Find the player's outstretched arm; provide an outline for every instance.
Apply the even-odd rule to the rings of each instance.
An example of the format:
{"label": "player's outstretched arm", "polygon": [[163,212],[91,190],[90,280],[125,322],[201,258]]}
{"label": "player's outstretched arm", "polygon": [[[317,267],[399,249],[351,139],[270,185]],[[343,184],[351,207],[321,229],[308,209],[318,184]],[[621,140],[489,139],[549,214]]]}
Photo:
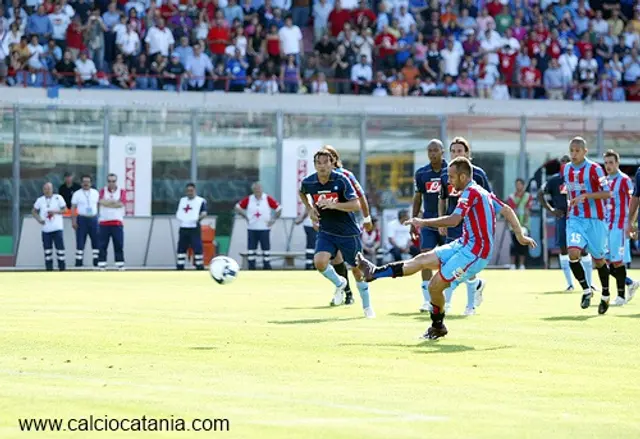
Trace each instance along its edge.
{"label": "player's outstretched arm", "polygon": [[505,204],[501,207],[500,213],[505,219],[511,227],[511,228],[520,244],[529,246],[534,248],[538,245],[531,237],[524,236],[522,228],[520,223],[515,213],[512,208]]}

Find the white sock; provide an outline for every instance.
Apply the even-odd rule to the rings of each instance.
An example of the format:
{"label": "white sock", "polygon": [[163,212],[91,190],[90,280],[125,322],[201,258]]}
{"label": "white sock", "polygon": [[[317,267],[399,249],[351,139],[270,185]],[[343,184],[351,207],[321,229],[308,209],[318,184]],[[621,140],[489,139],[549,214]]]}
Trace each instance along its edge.
{"label": "white sock", "polygon": [[423,280],[421,285],[422,291],[423,296],[425,303],[430,303],[431,298],[430,296],[429,289],[429,285],[430,281],[428,280]]}
{"label": "white sock", "polygon": [[568,288],[569,287],[573,287],[573,280],[572,273],[570,267],[569,256],[567,255],[561,255],[563,254],[559,255],[559,262],[567,283]]}
{"label": "white sock", "polygon": [[593,286],[592,279],[593,267],[593,263],[591,255],[586,255],[581,258],[581,262],[584,270],[585,272],[586,281],[589,286]]}

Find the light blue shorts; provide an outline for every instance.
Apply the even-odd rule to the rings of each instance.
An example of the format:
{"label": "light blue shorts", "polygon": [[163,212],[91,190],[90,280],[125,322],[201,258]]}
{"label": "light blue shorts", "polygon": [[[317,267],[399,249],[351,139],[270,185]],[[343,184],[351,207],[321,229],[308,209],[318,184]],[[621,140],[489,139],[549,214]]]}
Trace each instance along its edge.
{"label": "light blue shorts", "polygon": [[578,218],[570,217],[567,222],[566,236],[568,249],[575,248],[582,250],[586,249],[589,254],[595,259],[603,259],[605,256],[609,229],[604,221],[596,219]]}
{"label": "light blue shorts", "polygon": [[628,238],[626,238],[624,230],[615,228],[608,231],[608,238],[606,256],[607,261],[612,263],[619,262],[626,264],[631,262],[630,242]]}
{"label": "light blue shorts", "polygon": [[470,247],[462,245],[459,239],[447,244],[436,248],[435,252],[440,261],[440,273],[444,280],[450,282],[452,289],[476,275],[488,265],[489,259],[480,258],[472,253]]}

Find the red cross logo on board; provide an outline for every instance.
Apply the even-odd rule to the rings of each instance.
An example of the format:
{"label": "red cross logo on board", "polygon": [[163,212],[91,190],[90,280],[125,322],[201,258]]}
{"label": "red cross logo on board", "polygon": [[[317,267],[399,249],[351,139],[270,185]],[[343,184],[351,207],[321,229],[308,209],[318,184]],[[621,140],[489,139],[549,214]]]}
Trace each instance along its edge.
{"label": "red cross logo on board", "polygon": [[259,211],[257,211],[254,215],[255,217],[259,219],[262,215],[261,215]]}
{"label": "red cross logo on board", "polygon": [[187,214],[191,209],[192,211],[192,207],[190,205],[186,205],[188,206],[184,207],[184,210]]}

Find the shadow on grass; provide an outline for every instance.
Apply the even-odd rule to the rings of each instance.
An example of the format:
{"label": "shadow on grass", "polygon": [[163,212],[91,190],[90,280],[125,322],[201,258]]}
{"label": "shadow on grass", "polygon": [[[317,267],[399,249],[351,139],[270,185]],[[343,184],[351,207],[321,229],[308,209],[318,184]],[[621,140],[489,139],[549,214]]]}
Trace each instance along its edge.
{"label": "shadow on grass", "polygon": [[569,316],[559,316],[545,317],[540,320],[542,320],[551,322],[562,321],[568,321],[566,322],[575,321],[585,321],[594,318],[598,317],[598,315],[573,315]]}
{"label": "shadow on grass", "polygon": [[472,351],[476,351],[480,352],[485,351],[493,351],[513,348],[515,346],[498,346],[478,349],[472,346],[456,344],[449,344],[445,341],[441,340],[431,341],[427,339],[416,344],[401,344],[379,343],[357,344],[359,343],[343,343],[338,345],[341,346],[376,347],[386,347],[408,349],[414,349],[414,353],[424,354],[435,353],[455,353]]}
{"label": "shadow on grass", "polygon": [[324,309],[339,308],[341,307],[329,306],[331,305],[326,305],[324,306],[304,307],[285,307],[281,309],[286,310],[319,310]]}
{"label": "shadow on grass", "polygon": [[205,351],[214,350],[218,348],[211,346],[193,346],[195,347],[190,347],[187,349],[192,350],[196,350]]}
{"label": "shadow on grass", "polygon": [[616,317],[629,318],[640,319],[640,314],[633,314],[629,315],[619,315]]}
{"label": "shadow on grass", "polygon": [[336,317],[332,318],[328,318],[320,319],[322,318],[309,319],[291,320],[287,320],[269,321],[268,324],[287,325],[310,324],[328,323],[331,322],[337,322],[362,319],[365,317],[357,317],[343,318]]}
{"label": "shadow on grass", "polygon": [[[412,317],[416,320],[425,321],[430,321],[430,313],[424,313],[414,312],[412,313],[389,313],[388,316],[401,317]],[[446,314],[446,320],[457,320],[466,319],[468,316],[453,314]]]}

